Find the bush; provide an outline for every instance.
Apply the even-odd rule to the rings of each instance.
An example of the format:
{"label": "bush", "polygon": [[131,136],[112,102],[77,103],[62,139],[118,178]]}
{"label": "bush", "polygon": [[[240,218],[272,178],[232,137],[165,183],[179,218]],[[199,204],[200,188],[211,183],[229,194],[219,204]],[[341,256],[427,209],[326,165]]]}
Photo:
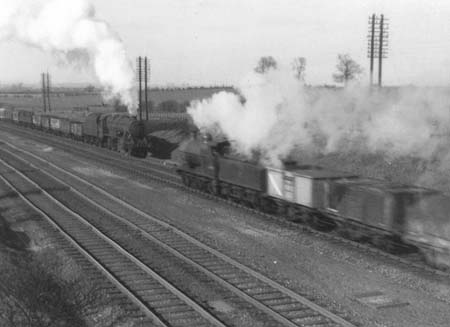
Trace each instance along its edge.
{"label": "bush", "polygon": [[2,264],[0,268],[0,325],[7,327],[27,326],[32,327],[43,327],[62,326],[66,327],[99,326],[113,326],[117,315],[110,315],[99,319],[97,313],[107,307],[106,298],[100,289],[88,281],[77,268],[76,264],[69,259],[65,259],[59,255],[56,250],[48,249],[37,253],[18,256],[12,252],[0,253],[0,260]]}

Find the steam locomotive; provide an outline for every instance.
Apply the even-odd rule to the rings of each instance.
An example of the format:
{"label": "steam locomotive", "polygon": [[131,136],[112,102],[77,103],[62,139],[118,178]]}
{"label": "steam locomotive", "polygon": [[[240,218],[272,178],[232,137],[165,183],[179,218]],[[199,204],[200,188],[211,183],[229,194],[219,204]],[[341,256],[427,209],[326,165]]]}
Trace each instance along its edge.
{"label": "steam locomotive", "polygon": [[127,153],[133,156],[145,158],[150,150],[153,155],[164,159],[170,157],[170,151],[177,147],[180,141],[188,135],[192,128],[192,124],[187,115],[179,114],[151,114],[150,120],[137,120],[136,117],[123,112],[91,113],[85,116],[68,113],[52,113],[34,112],[26,109],[8,108],[0,108],[0,120],[8,120],[27,127],[34,128],[75,139],[116,151]]}
{"label": "steam locomotive", "polygon": [[416,186],[399,184],[381,180],[365,178],[344,172],[328,170],[315,166],[286,165],[282,169],[262,166],[258,161],[243,160],[231,153],[230,141],[224,140],[213,140],[209,137],[195,136],[181,144],[176,152],[176,159],[180,164],[177,170],[186,186],[206,191],[266,212],[282,215],[292,220],[299,220],[317,228],[336,229],[352,239],[365,240],[398,248],[399,243],[416,250],[420,249],[429,263],[436,266],[450,266],[450,199],[437,191]]}

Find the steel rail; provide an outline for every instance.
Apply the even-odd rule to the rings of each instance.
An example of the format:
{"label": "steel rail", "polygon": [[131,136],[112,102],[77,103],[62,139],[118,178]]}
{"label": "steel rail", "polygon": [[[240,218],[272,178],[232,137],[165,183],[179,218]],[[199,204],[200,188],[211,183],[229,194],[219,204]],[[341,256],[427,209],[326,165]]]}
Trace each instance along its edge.
{"label": "steel rail", "polygon": [[[58,139],[49,137],[56,134],[50,134],[40,130],[34,130],[19,128],[15,125],[11,124],[7,124],[9,129],[20,132],[20,133],[36,137],[36,133],[41,135],[38,136],[41,140],[50,141],[60,146],[72,145],[76,147],[71,150],[79,153],[86,152],[94,153],[98,156],[102,156],[103,161],[113,159],[124,164],[128,164],[132,163],[135,164],[141,168],[149,170],[148,165],[152,166],[150,170],[159,174],[164,175],[170,178],[178,177],[179,176],[171,172],[173,165],[165,165],[161,164],[163,161],[159,159],[151,158],[144,160],[132,157],[117,156],[119,153],[108,149],[68,138],[66,137],[58,137]],[[4,125],[7,123],[1,121],[0,122]]]}
{"label": "steel rail", "polygon": [[[18,170],[4,161],[3,159],[0,159],[1,163],[10,169],[14,171],[29,183],[33,185],[38,189],[49,199],[61,208],[77,218],[80,222],[89,227],[92,232],[115,248],[119,252],[133,262],[138,267],[143,270],[167,289],[191,307],[204,318],[216,326],[223,327],[227,327],[223,323],[216,318],[177,288],[126,250],[119,244],[107,236],[91,223],[74,211],[66,206],[42,188],[35,182]],[[109,275],[113,278],[115,285],[120,285],[119,288],[130,297],[130,299],[142,308],[146,308],[145,313],[149,315],[152,319],[157,319],[158,323],[168,327],[171,326],[166,324],[161,320],[124,286],[110,274]],[[27,199],[26,198],[27,203],[31,204],[33,208],[37,209],[40,214],[44,212],[38,208]],[[64,184],[77,194],[82,195],[82,194],[66,183],[62,182]],[[60,182],[61,181],[46,172],[44,172],[47,176],[54,178]],[[37,169],[39,168],[30,163],[27,164],[34,168]],[[96,259],[89,255],[89,260],[94,259],[97,263]],[[44,214],[46,218],[52,220],[49,216]],[[58,230],[62,231],[62,227],[58,226]],[[82,197],[90,201],[93,202],[85,196]],[[104,267],[101,271],[107,271]],[[6,151],[15,156],[14,154],[6,150]],[[65,236],[69,234],[63,232]],[[5,182],[12,186],[8,181]],[[72,237],[72,241],[76,242]],[[4,181],[3,176],[0,176]],[[86,253],[86,250],[81,253]],[[51,225],[57,224],[55,222]]]}
{"label": "steel rail", "polygon": [[[131,292],[116,278],[97,260],[91,255],[72,237],[57,223],[46,213],[29,200],[26,196],[11,183],[0,174],[0,179],[9,187],[28,205],[39,214],[53,227],[76,249],[92,264],[104,274],[108,280],[122,292],[135,304],[149,317],[151,318],[153,322],[162,327],[171,327],[166,324]],[[11,169],[12,167],[0,159],[0,162],[7,167]],[[16,172],[23,177],[24,175],[16,170]]]}
{"label": "steel rail", "polygon": [[[34,154],[28,153],[26,154],[37,159],[84,184],[94,189],[103,195],[145,218],[165,228],[169,229],[174,233],[198,247],[208,252],[216,257],[254,277],[278,291],[279,291],[343,327],[352,327],[356,326],[351,323],[300,295],[276,282],[210,247],[204,244],[173,226],[154,217],[141,210],[136,208],[127,202],[114,196],[102,188],[38,156]],[[174,248],[166,244],[150,234],[142,228],[135,224],[119,216],[110,210],[99,204],[57,177],[53,176],[61,183],[69,187],[80,196],[98,208],[119,220],[135,230],[139,231],[141,234],[184,261],[193,266],[221,284],[228,289],[266,313],[287,326],[299,326],[286,318],[268,306],[250,296],[235,286],[208,269],[189,258]],[[23,153],[24,151],[11,144],[7,144]]]}

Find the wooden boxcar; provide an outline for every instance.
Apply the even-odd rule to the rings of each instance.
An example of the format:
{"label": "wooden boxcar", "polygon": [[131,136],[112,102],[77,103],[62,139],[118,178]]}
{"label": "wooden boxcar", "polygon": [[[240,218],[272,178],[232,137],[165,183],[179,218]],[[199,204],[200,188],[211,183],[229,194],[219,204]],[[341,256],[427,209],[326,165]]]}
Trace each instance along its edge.
{"label": "wooden boxcar", "polygon": [[20,124],[28,127],[32,127],[33,123],[33,112],[29,110],[27,110],[19,109],[18,111],[17,109],[18,115],[18,120]]}
{"label": "wooden boxcar", "polygon": [[330,184],[330,196],[329,209],[336,215],[378,230],[384,230],[391,234],[403,234],[407,223],[406,209],[410,204],[415,202],[419,195],[429,192],[429,190],[418,187],[399,184],[394,184],[386,181],[366,178],[353,180],[337,181]]}
{"label": "wooden boxcar", "polygon": [[9,108],[5,108],[4,113],[5,120],[7,120],[12,121],[13,119],[13,111],[14,113],[13,109]]}
{"label": "wooden boxcar", "polygon": [[71,137],[78,140],[82,140],[83,136],[83,122],[81,121],[70,120],[70,133]]}
{"label": "wooden boxcar", "polygon": [[19,123],[19,114],[18,110],[13,110],[12,113],[12,120],[17,123]]}
{"label": "wooden boxcar", "polygon": [[305,169],[292,167],[292,169],[285,169],[267,168],[267,194],[274,198],[280,199],[303,206],[310,208],[321,209],[327,207],[328,200],[328,182],[348,178],[354,178],[358,177],[354,174],[323,169]]}
{"label": "wooden boxcar", "polygon": [[41,128],[46,131],[50,131],[50,116],[47,114],[42,114],[41,117]]}
{"label": "wooden boxcar", "polygon": [[0,108],[0,120],[6,120],[7,118],[6,119],[7,109],[5,108]]}
{"label": "wooden boxcar", "polygon": [[69,119],[64,117],[58,117],[58,118],[60,122],[59,134],[66,136],[70,136],[71,134],[71,124]]}
{"label": "wooden boxcar", "polygon": [[33,115],[32,119],[33,123],[33,128],[40,129],[41,129],[41,123],[42,113],[40,112],[34,112]]}

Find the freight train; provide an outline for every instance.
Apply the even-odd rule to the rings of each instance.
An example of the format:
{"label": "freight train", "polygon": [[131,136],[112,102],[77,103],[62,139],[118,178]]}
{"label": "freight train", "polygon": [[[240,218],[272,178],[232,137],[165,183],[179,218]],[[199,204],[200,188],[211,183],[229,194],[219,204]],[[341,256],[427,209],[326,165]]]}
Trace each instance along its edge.
{"label": "freight train", "polygon": [[[191,121],[184,117],[175,119],[157,115],[148,121],[141,121],[125,113],[92,113],[84,117],[69,117],[65,114],[42,113],[25,110],[0,108],[0,120],[12,121],[23,126],[38,129],[142,157],[149,151],[167,157],[178,146],[173,158],[178,164],[177,171],[186,186],[214,194],[262,211],[283,216],[291,220],[298,220],[317,228],[336,229],[351,238],[396,247],[400,242],[419,249],[431,265],[450,268],[450,198],[437,191],[420,187],[361,177],[354,174],[330,170],[317,166],[286,165],[282,168],[267,167],[256,161],[245,160],[233,154],[229,140],[214,140],[206,135],[201,137]],[[191,138],[186,137],[192,132]]]}
{"label": "freight train", "polygon": [[286,165],[282,169],[263,166],[257,161],[245,161],[230,152],[230,142],[226,140],[214,140],[194,134],[190,139],[181,144],[176,152],[176,158],[179,163],[177,170],[186,186],[214,194],[269,213],[280,214],[292,220],[299,220],[318,228],[334,229],[353,239],[368,241],[397,249],[399,244],[411,250],[420,249],[429,263],[436,266],[449,267],[450,259],[450,199],[437,191],[420,187],[361,177],[344,172],[328,170],[315,166]]}
{"label": "freight train", "polygon": [[142,158],[146,157],[149,151],[155,156],[164,159],[170,157],[170,151],[177,147],[180,141],[188,135],[192,128],[192,124],[187,115],[151,114],[149,120],[137,120],[136,117],[123,112],[91,113],[87,115],[75,114],[66,112],[52,113],[35,112],[27,109],[9,108],[0,108],[0,120],[12,121],[20,125],[45,131],[85,142]]}

